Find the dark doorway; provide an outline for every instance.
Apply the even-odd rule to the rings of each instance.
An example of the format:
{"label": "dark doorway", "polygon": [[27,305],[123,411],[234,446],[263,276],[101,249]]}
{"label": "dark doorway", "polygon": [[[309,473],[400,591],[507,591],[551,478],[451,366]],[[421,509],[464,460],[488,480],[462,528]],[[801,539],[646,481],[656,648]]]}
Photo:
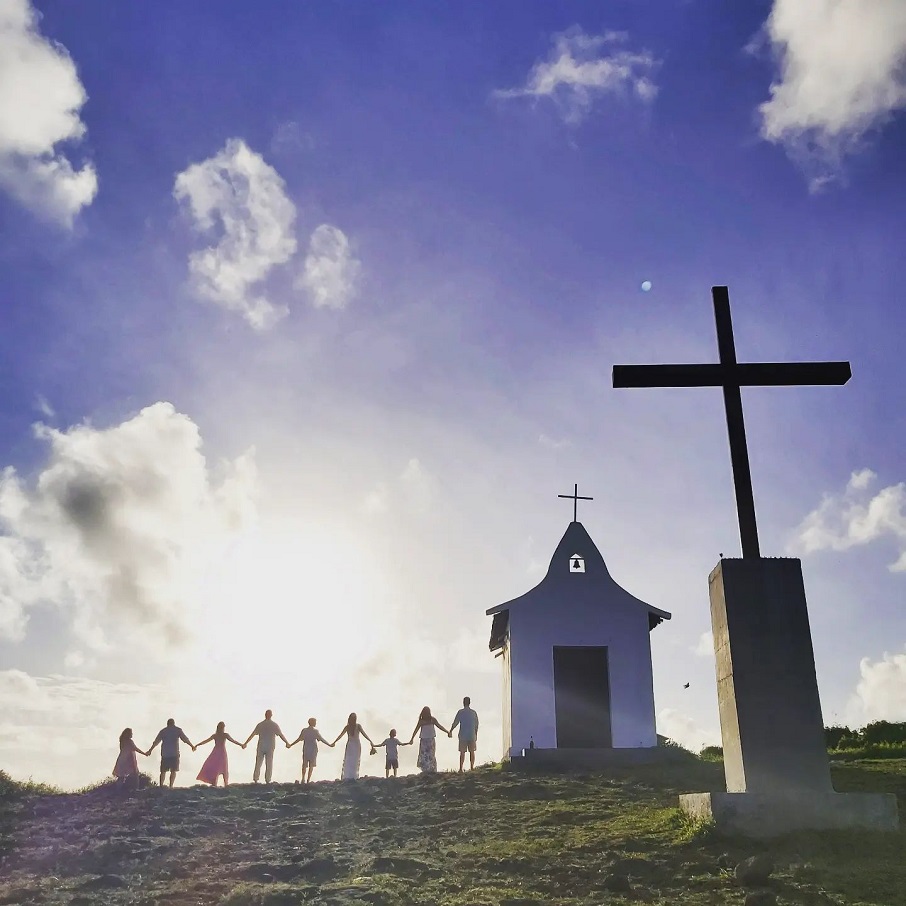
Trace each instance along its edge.
{"label": "dark doorway", "polygon": [[556,734],[558,748],[612,748],[608,655],[607,647],[577,647],[555,646],[553,652]]}

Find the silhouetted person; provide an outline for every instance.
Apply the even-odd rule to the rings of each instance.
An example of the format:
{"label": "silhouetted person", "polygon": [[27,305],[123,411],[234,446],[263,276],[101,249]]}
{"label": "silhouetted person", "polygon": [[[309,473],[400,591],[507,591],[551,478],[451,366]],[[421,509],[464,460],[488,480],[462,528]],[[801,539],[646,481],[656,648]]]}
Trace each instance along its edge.
{"label": "silhouetted person", "polygon": [[197,748],[213,740],[214,748],[205,761],[196,779],[216,787],[218,777],[222,775],[224,788],[229,785],[229,778],[228,757],[226,747],[227,740],[240,747],[243,745],[225,731],[225,723],[221,721],[217,724],[215,732],[210,736],[196,745]]}
{"label": "silhouetted person", "polygon": [[150,753],[138,748],[133,739],[133,732],[131,728],[125,728],[119,738],[119,753],[112,772],[124,789],[128,786],[130,778],[134,778],[135,789],[139,787],[139,772],[137,762],[136,753],[147,757]]}
{"label": "silhouetted person", "polygon": [[358,778],[361,758],[361,737],[365,738],[374,747],[373,742],[358,723],[356,712],[351,712],[348,718],[347,724],[333,742],[334,745],[344,735],[348,735],[341,775],[341,780],[353,780]]}
{"label": "silhouetted person", "polygon": [[285,744],[289,744],[277,723],[272,720],[272,712],[269,708],[265,713],[265,719],[258,723],[242,746],[244,749],[253,737],[258,736],[255,766],[253,774],[253,782],[258,784],[262,762],[265,762],[265,782],[269,784],[272,777],[275,742],[277,737],[281,738]]}
{"label": "silhouetted person", "polygon": [[195,751],[195,747],[186,736],[181,728],[177,727],[174,718],[169,718],[166,727],[160,730],[148,752],[149,756],[157,745],[161,744],[161,759],[159,785],[163,789],[165,776],[169,771],[169,788],[173,787],[176,773],[179,769],[180,757],[179,742],[183,741]]}
{"label": "silhouetted person", "polygon": [[463,708],[458,711],[451,725],[451,731],[459,726],[458,740],[459,744],[459,771],[463,772],[465,755],[468,751],[470,758],[470,769],[474,769],[479,722],[477,713],[470,706],[470,699],[467,695],[463,700]]}
{"label": "silhouetted person", "polygon": [[417,731],[420,737],[420,744],[417,765],[423,773],[437,773],[436,750],[436,733],[435,728],[439,729],[451,738],[452,732],[442,727],[432,715],[429,707],[425,706],[420,713],[416,726],[410,739],[409,744],[413,742]]}
{"label": "silhouetted person", "polygon": [[316,728],[316,718],[309,718],[307,727],[301,731],[298,738],[291,743],[286,743],[289,749],[301,740],[303,744],[302,757],[302,783],[310,783],[313,770],[316,765],[319,741],[333,747],[333,743],[327,741]]}
{"label": "silhouetted person", "polygon": [[389,777],[391,769],[395,778],[399,767],[398,754],[398,748],[402,745],[411,745],[412,743],[406,743],[399,740],[395,729],[391,729],[388,737],[383,741],[376,744],[376,747],[385,747],[386,751],[385,770],[385,777]]}

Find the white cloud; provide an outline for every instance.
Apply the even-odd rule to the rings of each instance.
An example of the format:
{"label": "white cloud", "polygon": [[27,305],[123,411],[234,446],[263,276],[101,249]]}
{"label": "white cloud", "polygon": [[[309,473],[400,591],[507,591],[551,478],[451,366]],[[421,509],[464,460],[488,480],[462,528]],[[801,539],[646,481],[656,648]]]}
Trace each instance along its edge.
{"label": "white cloud", "polygon": [[256,285],[265,280],[275,266],[286,263],[297,249],[293,229],[297,210],[286,194],[284,182],[278,173],[240,139],[230,139],[219,153],[203,162],[191,165],[175,178],[174,197],[187,203],[195,229],[201,232],[216,231],[219,235],[218,244],[190,254],[189,265],[195,290],[201,296],[241,315],[256,329],[267,329],[287,314],[288,309],[271,302]]}
{"label": "white cloud", "polygon": [[27,0],[4,0],[0,5],[0,184],[17,200],[34,211],[68,226],[81,208],[91,203],[97,193],[98,179],[94,168],[90,163],[77,170],[57,148],[61,143],[81,140],[87,130],[79,114],[88,96],[78,77],[75,65],[64,47],[41,36],[37,27],[39,16]]}
{"label": "white cloud", "polygon": [[71,616],[73,631],[85,649],[103,650],[120,627],[125,631],[141,626],[143,641],[179,642],[186,634],[185,612],[198,576],[229,541],[231,534],[254,518],[255,476],[252,451],[223,466],[221,483],[215,484],[203,454],[198,426],[168,403],[158,402],[117,426],[100,430],[85,424],[62,431],[36,425],[36,437],[49,443],[49,457],[33,482],[26,482],[10,467],[0,477],[0,628],[0,637],[20,639],[25,631],[28,606],[41,602],[53,603]]}
{"label": "white cloud", "polygon": [[302,272],[297,279],[297,285],[308,292],[315,308],[344,309],[354,294],[361,268],[360,262],[353,256],[348,238],[339,228],[323,223],[312,233]]}
{"label": "white cloud", "polygon": [[802,521],[787,549],[793,554],[806,554],[823,550],[842,551],[883,538],[893,539],[900,550],[899,557],[889,568],[893,572],[906,571],[906,482],[884,488],[871,497],[870,488],[877,476],[868,468],[852,474],[843,492],[836,495],[826,494],[820,505]]}
{"label": "white cloud", "polygon": [[47,399],[43,395],[38,394],[35,400],[35,406],[40,413],[47,419],[53,419],[57,416],[55,411]]}
{"label": "white cloud", "polygon": [[[157,687],[108,682],[56,675],[35,677],[17,670],[0,671],[0,761],[13,777],[35,779],[70,788],[109,777],[117,752],[118,735],[126,725],[134,728],[137,742],[143,748],[150,744],[152,736],[174,704],[172,695]],[[36,741],[53,739],[53,745],[42,746],[42,758],[35,758]],[[139,768],[155,774],[154,761],[141,759]]]}
{"label": "white cloud", "polygon": [[860,671],[861,677],[848,708],[848,716],[852,724],[858,726],[877,720],[902,721],[906,712],[906,650],[902,653],[891,655],[885,652],[881,659],[874,662],[869,658],[863,658],[860,663]]}
{"label": "white cloud", "polygon": [[773,48],[779,72],[770,88],[771,99],[759,106],[762,137],[772,142],[783,144],[793,160],[804,168],[815,191],[839,176],[843,157],[857,149],[866,133],[883,125],[890,116],[906,106],[906,4],[893,0],[866,2],[862,0],[776,0],[764,28]]}
{"label": "white cloud", "polygon": [[697,752],[707,745],[721,745],[720,731],[713,729],[703,728],[693,718],[674,709],[667,708],[660,711],[657,718],[657,732],[673,740],[693,752]]}
{"label": "white cloud", "polygon": [[362,505],[365,512],[372,515],[387,513],[396,506],[417,514],[423,514],[429,509],[435,497],[436,489],[436,482],[433,476],[427,471],[418,458],[412,457],[394,482],[379,482],[366,496]]}
{"label": "white cloud", "polygon": [[536,62],[523,88],[496,90],[493,96],[504,99],[525,97],[553,99],[567,122],[579,122],[589,113],[596,99],[603,95],[632,93],[643,102],[652,102],[658,90],[653,80],[653,74],[659,63],[648,51],[635,52],[625,49],[627,34],[610,32],[600,35],[587,35],[578,26],[552,36],[553,48],[547,60]]}
{"label": "white cloud", "polygon": [[543,433],[538,436],[538,441],[540,445],[552,450],[556,451],[568,448],[572,446],[572,442],[566,438],[558,440],[551,437]]}
{"label": "white cloud", "polygon": [[714,659],[714,649],[713,632],[709,630],[702,633],[696,644],[692,649],[693,653],[698,657],[709,659]]}

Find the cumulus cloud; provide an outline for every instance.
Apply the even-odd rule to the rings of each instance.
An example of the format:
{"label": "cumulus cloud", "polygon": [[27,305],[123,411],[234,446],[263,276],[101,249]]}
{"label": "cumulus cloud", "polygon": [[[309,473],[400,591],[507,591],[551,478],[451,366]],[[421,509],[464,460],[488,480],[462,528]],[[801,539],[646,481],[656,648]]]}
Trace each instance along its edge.
{"label": "cumulus cloud", "polygon": [[286,263],[297,249],[293,229],[297,210],[286,194],[284,182],[278,173],[240,139],[230,139],[222,151],[207,160],[191,165],[175,178],[174,197],[186,203],[196,230],[203,233],[215,233],[218,237],[217,244],[190,254],[189,267],[194,289],[200,296],[242,316],[255,330],[267,329],[287,314],[288,308],[271,303],[258,285],[267,278],[274,267]]}
{"label": "cumulus cloud", "polygon": [[712,631],[709,630],[702,633],[692,650],[695,656],[710,659],[714,659],[714,644]]}
{"label": "cumulus cloud", "polygon": [[307,291],[314,306],[318,308],[343,309],[354,295],[361,268],[360,262],[353,255],[348,238],[339,228],[323,223],[315,229],[311,236],[308,250],[302,270],[297,279],[297,286]]}
{"label": "cumulus cloud", "polygon": [[721,745],[720,731],[713,729],[704,728],[691,717],[674,709],[667,708],[661,710],[657,718],[657,732],[673,740],[693,752],[697,752],[707,745]]}
{"label": "cumulus cloud", "polygon": [[556,439],[544,433],[541,433],[538,438],[538,443],[542,446],[555,451],[569,448],[573,445],[570,440],[565,438],[561,439]]}
{"label": "cumulus cloud", "polygon": [[906,649],[905,652],[891,655],[885,652],[881,659],[874,661],[867,657],[860,661],[860,678],[854,695],[849,705],[848,713],[854,726],[878,720],[901,721],[906,713]]}
{"label": "cumulus cloud", "polygon": [[861,0],[814,0],[805,4],[796,0],[776,0],[763,30],[777,61],[777,75],[770,87],[770,99],[758,107],[763,138],[784,145],[793,160],[803,167],[814,191],[839,177],[843,158],[859,147],[865,134],[883,125],[894,113],[906,107],[906,4],[899,2],[866,3]]}
{"label": "cumulus cloud", "polygon": [[365,497],[362,507],[366,513],[374,515],[387,512],[395,506],[400,506],[413,513],[420,514],[427,512],[435,498],[436,488],[435,478],[425,468],[418,458],[412,457],[407,463],[404,469],[393,482],[381,481]]}
{"label": "cumulus cloud", "polygon": [[0,5],[0,184],[23,205],[66,226],[71,226],[74,216],[94,199],[99,185],[94,167],[89,162],[77,170],[58,148],[61,144],[81,140],[87,130],[79,114],[88,97],[66,48],[42,36],[38,30],[38,15],[27,0],[5,0]]}
{"label": "cumulus cloud", "polygon": [[[168,691],[153,685],[143,686],[56,675],[33,676],[18,670],[0,670],[0,760],[11,776],[24,779],[29,777],[70,789],[108,777],[116,756],[118,735],[126,725],[134,728],[137,742],[143,749],[148,745],[167,714],[177,703]],[[51,740],[53,745],[43,745],[40,760],[35,757],[36,740]],[[140,762],[141,769],[153,772],[152,762]]]}
{"label": "cumulus cloud", "polygon": [[652,102],[658,90],[652,76],[660,63],[648,51],[634,52],[624,47],[629,37],[624,33],[608,32],[601,35],[588,35],[578,26],[552,36],[553,47],[547,59],[536,63],[530,72],[525,85],[521,88],[501,89],[494,92],[495,97],[503,99],[522,98],[551,98],[567,122],[576,123],[588,115],[597,99],[605,95],[630,93],[643,102]]}
{"label": "cumulus cloud", "polygon": [[73,630],[85,649],[103,650],[116,626],[145,628],[144,634],[172,644],[186,637],[185,611],[198,576],[235,533],[254,518],[255,476],[253,450],[222,466],[220,480],[216,482],[201,451],[201,434],[192,420],[161,401],[114,427],[101,430],[85,424],[63,431],[36,425],[36,436],[49,445],[49,457],[32,482],[22,479],[11,466],[2,471],[0,490],[0,638],[21,639],[26,627],[27,609],[37,603],[53,603],[71,615]]}
{"label": "cumulus cloud", "polygon": [[842,494],[826,494],[820,505],[802,521],[787,549],[794,555],[826,550],[842,551],[883,538],[892,539],[899,549],[898,559],[888,567],[893,572],[906,571],[906,482],[883,488],[872,496],[871,489],[877,477],[873,471],[864,469],[853,472]]}

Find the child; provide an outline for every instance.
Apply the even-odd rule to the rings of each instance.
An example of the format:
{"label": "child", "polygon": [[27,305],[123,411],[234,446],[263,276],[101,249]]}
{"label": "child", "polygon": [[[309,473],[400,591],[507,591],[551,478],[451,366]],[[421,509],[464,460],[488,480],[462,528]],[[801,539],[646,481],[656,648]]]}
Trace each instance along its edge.
{"label": "child", "polygon": [[309,718],[307,727],[301,731],[298,738],[291,743],[287,743],[287,749],[302,740],[303,745],[302,772],[302,782],[306,784],[310,783],[317,758],[319,741],[324,743],[333,748],[335,744],[327,741],[316,728],[316,718]]}
{"label": "child", "polygon": [[134,778],[134,785],[138,790],[139,780],[139,772],[137,763],[136,752],[147,757],[149,753],[138,748],[133,739],[133,732],[131,728],[127,728],[120,734],[119,741],[120,751],[112,772],[122,786],[126,788],[130,778]]}
{"label": "child", "polygon": [[393,776],[397,778],[397,773],[399,765],[398,758],[398,747],[402,745],[411,745],[412,743],[401,742],[397,737],[397,733],[396,729],[391,729],[389,737],[376,745],[386,747],[385,777],[389,778],[391,768],[393,771]]}

